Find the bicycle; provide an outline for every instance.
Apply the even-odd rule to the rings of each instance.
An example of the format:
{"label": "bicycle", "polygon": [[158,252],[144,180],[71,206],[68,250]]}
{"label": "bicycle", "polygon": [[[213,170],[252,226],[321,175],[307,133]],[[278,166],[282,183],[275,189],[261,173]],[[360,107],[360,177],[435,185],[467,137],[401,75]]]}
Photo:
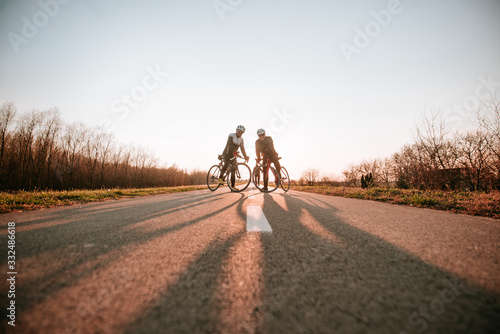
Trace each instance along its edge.
{"label": "bicycle", "polygon": [[[228,167],[222,178],[226,180],[228,186],[232,191],[236,192],[240,192],[246,189],[249,185],[251,181],[251,176],[252,176],[250,168],[246,163],[238,162],[237,160],[238,158],[243,159],[238,152],[234,152],[234,156],[230,160]],[[222,168],[223,164],[223,155],[218,155],[219,162],[217,165],[213,165],[209,170],[207,176],[207,185],[210,190],[213,191],[217,190],[220,186],[219,181],[220,172]]]}
{"label": "bicycle", "polygon": [[[275,167],[271,165],[271,161],[268,157],[265,163],[260,164],[260,159],[256,159],[256,165],[253,170],[253,182],[256,188],[263,192],[268,193],[275,191],[279,186],[286,192],[290,189],[290,180],[289,175],[285,167],[281,166],[280,172],[281,178],[278,174]],[[274,178],[269,179],[269,169],[272,173]],[[280,161],[281,157],[278,158]]]}

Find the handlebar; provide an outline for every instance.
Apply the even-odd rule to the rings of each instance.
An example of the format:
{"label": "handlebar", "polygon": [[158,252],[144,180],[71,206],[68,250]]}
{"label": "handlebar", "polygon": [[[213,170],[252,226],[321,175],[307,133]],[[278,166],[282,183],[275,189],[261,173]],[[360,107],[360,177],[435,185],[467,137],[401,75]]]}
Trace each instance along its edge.
{"label": "handlebar", "polygon": [[241,156],[239,152],[238,151],[234,151],[233,154],[233,158],[230,159],[232,160],[237,158],[244,159],[246,162],[246,158]]}
{"label": "handlebar", "polygon": [[[263,160],[263,158],[258,159],[260,158],[255,158],[256,161],[259,162]],[[278,160],[281,160],[282,158],[283,157],[278,157]],[[270,160],[268,157],[267,160]]]}

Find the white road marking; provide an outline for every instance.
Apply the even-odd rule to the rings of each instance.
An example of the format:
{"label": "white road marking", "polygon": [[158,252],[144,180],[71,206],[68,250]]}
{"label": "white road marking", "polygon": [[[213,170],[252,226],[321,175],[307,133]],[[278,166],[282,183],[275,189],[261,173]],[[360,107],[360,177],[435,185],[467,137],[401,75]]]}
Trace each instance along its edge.
{"label": "white road marking", "polygon": [[247,232],[272,232],[272,229],[267,220],[260,206],[254,205],[248,205],[247,210],[247,224],[246,228]]}

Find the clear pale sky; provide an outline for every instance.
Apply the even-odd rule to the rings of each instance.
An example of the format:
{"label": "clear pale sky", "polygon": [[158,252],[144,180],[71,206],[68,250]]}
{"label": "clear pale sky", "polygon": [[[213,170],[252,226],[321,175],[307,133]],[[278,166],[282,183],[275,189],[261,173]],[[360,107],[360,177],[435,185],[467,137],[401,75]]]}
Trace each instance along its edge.
{"label": "clear pale sky", "polygon": [[[0,102],[13,101],[20,111],[58,107],[67,122],[81,121],[89,126],[103,124],[114,133],[118,142],[141,145],[153,149],[162,163],[187,168],[210,168],[223,148],[228,134],[242,123],[247,129],[244,139],[253,164],[256,129],[263,127],[273,136],[276,148],[294,179],[306,169],[314,166],[324,174],[338,176],[351,163],[359,163],[362,159],[388,156],[413,140],[412,131],[424,111],[434,109],[457,122],[456,105],[474,104],[473,96],[500,88],[500,0],[390,1],[298,1],[290,0],[116,1],[76,0],[0,1]],[[459,112],[459,126],[466,112]]]}

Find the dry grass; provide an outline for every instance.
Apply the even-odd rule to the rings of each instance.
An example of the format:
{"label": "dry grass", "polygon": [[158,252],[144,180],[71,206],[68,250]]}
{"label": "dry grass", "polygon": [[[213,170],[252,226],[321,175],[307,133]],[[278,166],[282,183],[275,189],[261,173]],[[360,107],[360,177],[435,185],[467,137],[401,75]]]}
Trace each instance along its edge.
{"label": "dry grass", "polygon": [[4,213],[23,210],[34,210],[36,209],[70,205],[80,203],[85,203],[110,199],[127,198],[141,196],[147,196],[195,190],[206,189],[206,186],[189,186],[173,187],[151,188],[115,189],[89,190],[57,191],[19,191],[11,193],[4,192],[0,192],[0,213]]}
{"label": "dry grass", "polygon": [[396,189],[370,188],[366,189],[350,187],[307,186],[292,186],[291,189],[328,195],[379,201],[389,203],[442,210],[465,214],[489,217],[500,219],[500,191],[494,191],[489,193],[477,192],[437,191],[424,191]]}

